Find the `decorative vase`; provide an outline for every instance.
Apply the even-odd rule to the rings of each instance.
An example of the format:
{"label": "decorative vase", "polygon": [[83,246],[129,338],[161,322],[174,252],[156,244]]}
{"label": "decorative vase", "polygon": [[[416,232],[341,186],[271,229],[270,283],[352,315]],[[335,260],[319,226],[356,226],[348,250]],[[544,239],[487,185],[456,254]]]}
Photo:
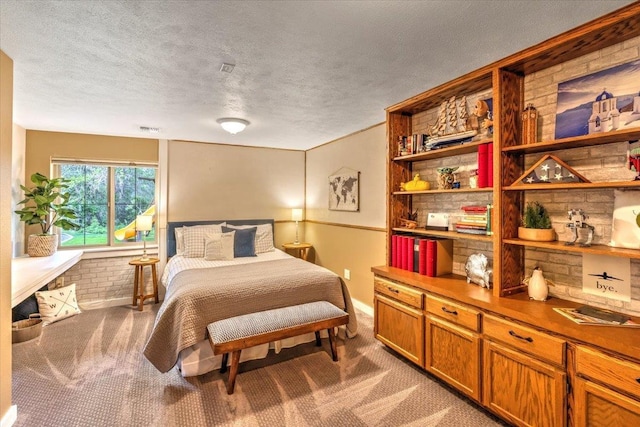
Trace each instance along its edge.
{"label": "decorative vase", "polygon": [[536,301],[546,301],[548,294],[548,290],[549,290],[547,282],[544,278],[541,270],[536,267],[533,271],[531,276],[528,280],[528,290],[529,298]]}
{"label": "decorative vase", "polygon": [[58,234],[33,234],[28,236],[28,245],[27,252],[29,256],[34,257],[44,257],[52,255],[56,252],[58,244]]}
{"label": "decorative vase", "polygon": [[555,241],[556,237],[554,229],[536,229],[532,228],[518,227],[518,236],[520,239],[532,241]]}

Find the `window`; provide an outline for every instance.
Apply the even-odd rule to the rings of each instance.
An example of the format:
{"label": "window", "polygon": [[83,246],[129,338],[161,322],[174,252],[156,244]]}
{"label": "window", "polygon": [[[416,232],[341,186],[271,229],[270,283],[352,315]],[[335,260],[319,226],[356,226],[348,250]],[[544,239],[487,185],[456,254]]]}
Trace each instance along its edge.
{"label": "window", "polygon": [[[54,160],[54,167],[56,174],[69,180],[70,206],[76,211],[81,229],[77,231],[61,231],[60,247],[116,246],[142,241],[143,237],[148,242],[156,242],[155,214],[156,188],[156,173],[157,169],[155,165],[133,165]],[[142,237],[142,232],[136,232],[135,225],[136,216],[142,214],[154,216],[154,228],[146,235]]]}

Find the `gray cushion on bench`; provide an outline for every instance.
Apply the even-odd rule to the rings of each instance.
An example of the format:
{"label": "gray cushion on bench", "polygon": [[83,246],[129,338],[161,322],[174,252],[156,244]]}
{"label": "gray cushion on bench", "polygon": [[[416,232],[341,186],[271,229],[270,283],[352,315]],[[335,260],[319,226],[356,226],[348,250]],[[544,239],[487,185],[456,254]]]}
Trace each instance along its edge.
{"label": "gray cushion on bench", "polygon": [[217,344],[224,343],[302,325],[344,316],[345,312],[327,301],[318,301],[310,303],[242,315],[214,322],[207,326],[211,341]]}

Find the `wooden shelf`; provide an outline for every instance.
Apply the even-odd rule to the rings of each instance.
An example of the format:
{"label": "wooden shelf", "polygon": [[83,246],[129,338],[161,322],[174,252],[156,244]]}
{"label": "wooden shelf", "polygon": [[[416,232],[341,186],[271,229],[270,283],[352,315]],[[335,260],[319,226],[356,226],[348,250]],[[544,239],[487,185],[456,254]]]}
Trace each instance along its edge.
{"label": "wooden shelf", "polygon": [[514,186],[503,187],[504,191],[540,190],[580,189],[593,189],[616,188],[640,188],[640,181],[612,181],[612,182],[578,183],[569,183],[555,184],[551,183],[543,184],[535,183],[537,184],[525,184]]}
{"label": "wooden shelf", "polygon": [[457,189],[437,190],[412,191],[396,191],[391,194],[395,195],[404,195],[427,194],[454,193],[483,193],[481,192],[489,193],[493,191],[493,187],[488,187],[484,188],[461,188]]}
{"label": "wooden shelf", "polygon": [[460,239],[482,241],[488,242],[492,242],[492,236],[488,235],[482,235],[459,233],[455,231],[447,231],[429,230],[422,228],[411,229],[407,228],[399,228],[392,228],[393,231],[397,232],[408,233],[418,235],[430,236],[454,239]]}
{"label": "wooden shelf", "polygon": [[595,134],[585,135],[542,142],[533,144],[504,147],[501,152],[517,154],[525,154],[576,148],[600,145],[628,141],[640,140],[640,128],[628,129]]}
{"label": "wooden shelf", "polygon": [[483,140],[475,141],[433,150],[422,153],[412,154],[413,155],[398,156],[393,158],[394,161],[403,161],[414,162],[440,158],[473,153],[477,153],[477,147],[480,145],[492,142],[492,139],[485,139]]}
{"label": "wooden shelf", "polygon": [[528,247],[533,247],[567,252],[586,253],[619,257],[623,257],[635,259],[640,259],[640,249],[617,248],[599,244],[595,244],[589,247],[583,247],[576,245],[567,246],[564,242],[555,241],[553,242],[542,242],[530,241],[514,238],[516,239],[503,239],[503,243]]}

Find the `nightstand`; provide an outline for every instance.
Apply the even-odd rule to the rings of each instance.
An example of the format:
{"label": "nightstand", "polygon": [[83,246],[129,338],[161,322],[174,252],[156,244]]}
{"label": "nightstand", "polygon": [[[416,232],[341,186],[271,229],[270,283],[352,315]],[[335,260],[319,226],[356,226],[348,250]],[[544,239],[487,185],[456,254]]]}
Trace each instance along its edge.
{"label": "nightstand", "polygon": [[286,250],[284,251],[293,251],[295,256],[302,259],[306,261],[309,253],[309,249],[313,247],[313,245],[309,243],[302,243],[295,244],[297,243],[286,243],[281,246]]}
{"label": "nightstand", "polygon": [[[146,260],[136,259],[130,261],[129,264],[135,266],[133,298],[132,305],[137,305],[139,311],[143,311],[143,304],[145,299],[155,297],[155,303],[159,303],[157,276],[156,269],[156,265],[160,260],[157,258],[150,258]],[[150,266],[151,268],[153,288],[153,294],[144,294],[145,289],[144,270],[144,266]]]}

